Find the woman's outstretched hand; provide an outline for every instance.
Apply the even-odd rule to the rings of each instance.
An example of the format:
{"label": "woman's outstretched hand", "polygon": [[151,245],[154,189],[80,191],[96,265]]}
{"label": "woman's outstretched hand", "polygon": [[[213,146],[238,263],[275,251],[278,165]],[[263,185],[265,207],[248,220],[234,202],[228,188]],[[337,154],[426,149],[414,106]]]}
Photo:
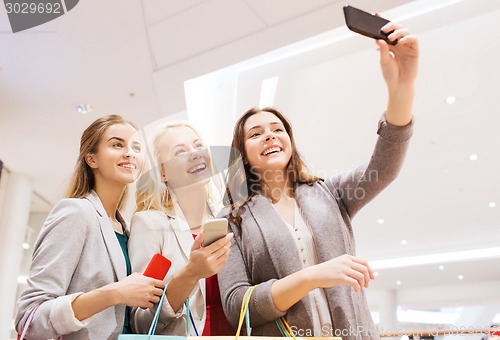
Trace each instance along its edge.
{"label": "woman's outstretched hand", "polygon": [[376,40],[380,50],[380,62],[384,78],[390,90],[395,90],[399,87],[403,87],[412,86],[416,78],[418,70],[418,65],[419,51],[418,40],[416,36],[410,34],[409,30],[393,22],[390,22],[380,29],[386,33],[393,31],[388,37],[389,41],[399,40],[397,44],[393,46],[389,45],[383,40]]}
{"label": "woman's outstretched hand", "polygon": [[389,45],[383,40],[376,40],[380,50],[380,62],[383,75],[388,88],[389,97],[385,117],[387,122],[392,125],[399,126],[404,126],[411,122],[413,114],[414,85],[418,70],[419,49],[417,37],[410,34],[409,30],[393,22],[389,22],[380,29],[386,33],[392,32],[388,37],[389,41],[399,40],[395,46]]}

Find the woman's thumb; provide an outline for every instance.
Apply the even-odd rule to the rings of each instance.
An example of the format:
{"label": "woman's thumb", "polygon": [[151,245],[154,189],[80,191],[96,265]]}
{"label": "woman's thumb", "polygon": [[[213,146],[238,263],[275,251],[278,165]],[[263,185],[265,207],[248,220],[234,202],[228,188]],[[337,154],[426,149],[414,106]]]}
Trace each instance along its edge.
{"label": "woman's thumb", "polygon": [[192,250],[201,248],[204,238],[204,232],[201,232],[201,233],[197,235],[191,248]]}

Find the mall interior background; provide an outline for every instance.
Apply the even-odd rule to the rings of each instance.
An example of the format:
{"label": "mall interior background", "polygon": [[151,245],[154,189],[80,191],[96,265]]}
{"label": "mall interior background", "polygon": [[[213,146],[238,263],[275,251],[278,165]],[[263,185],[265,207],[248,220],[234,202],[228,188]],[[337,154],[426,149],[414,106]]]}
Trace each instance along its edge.
{"label": "mall interior background", "polygon": [[[189,119],[199,128],[209,145],[229,145],[234,119],[251,106],[275,105],[291,118],[300,150],[315,173],[326,176],[349,170],[368,159],[376,137],[377,122],[386,102],[385,89],[378,65],[378,52],[373,41],[347,31],[341,11],[345,1],[325,0],[175,0],[108,1],[84,0],[64,16],[29,31],[12,34],[4,10],[0,10],[0,153],[4,166],[0,181],[0,302],[0,339],[11,337],[16,298],[25,285],[33,244],[52,205],[62,196],[76,158],[81,131],[99,116],[116,112],[137,123],[145,134],[162,122],[174,119]],[[499,0],[356,0],[350,5],[377,12],[406,26],[419,36],[422,56],[415,105],[416,127],[408,156],[399,178],[354,219],[358,255],[369,259],[378,274],[367,294],[373,317],[382,329],[432,329],[456,327],[487,327],[500,321],[500,181],[498,176],[500,144],[497,84],[500,77],[500,41],[497,37],[500,8]],[[127,217],[133,212],[133,204],[128,204]]]}

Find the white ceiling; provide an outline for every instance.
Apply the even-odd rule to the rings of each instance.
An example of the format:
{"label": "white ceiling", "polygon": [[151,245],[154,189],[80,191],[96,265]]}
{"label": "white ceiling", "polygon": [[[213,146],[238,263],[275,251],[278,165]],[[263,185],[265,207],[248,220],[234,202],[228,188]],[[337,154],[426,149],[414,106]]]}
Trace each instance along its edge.
{"label": "white ceiling", "polygon": [[[345,1],[307,0],[145,0],[141,1],[85,0],[64,16],[29,31],[11,34],[5,10],[0,11],[0,156],[8,170],[30,176],[36,194],[54,203],[64,190],[78,151],[79,138],[84,128],[98,116],[118,112],[143,127],[166,116],[187,111],[190,118],[198,117],[190,107],[207,108],[198,123],[208,130],[203,122],[220,119],[218,126],[230,126],[233,119],[251,106],[258,105],[262,80],[274,76],[280,77],[274,103],[291,118],[300,150],[314,170],[324,175],[347,170],[368,159],[374,142],[377,122],[386,101],[384,84],[379,73],[377,52],[372,40],[349,33],[343,26],[342,7]],[[496,36],[500,14],[500,0],[429,1],[425,0],[357,0],[349,4],[397,19],[419,35],[422,53],[421,69],[417,85],[415,134],[402,172],[397,181],[361,212],[354,221],[358,253],[371,260],[466,249],[500,246],[500,180],[497,174],[500,163],[500,117],[497,107],[497,84],[500,77],[500,41]],[[381,271],[372,288],[395,288],[410,302],[407,292],[418,287],[457,287],[487,282],[500,284],[500,259],[445,264],[445,271],[439,271],[435,265]],[[207,86],[206,96],[227,101],[205,106],[205,99],[186,104],[183,82],[238,63],[243,66],[228,71]],[[95,110],[85,115],[75,113],[75,105],[88,102]],[[473,303],[452,295],[444,304]],[[499,290],[489,293],[494,303],[500,304]],[[458,97],[454,105],[445,104],[445,98],[451,95]],[[479,156],[475,162],[468,159],[473,152]],[[224,141],[229,137],[230,129],[225,128]],[[490,208],[489,202],[496,202],[498,207]]]}

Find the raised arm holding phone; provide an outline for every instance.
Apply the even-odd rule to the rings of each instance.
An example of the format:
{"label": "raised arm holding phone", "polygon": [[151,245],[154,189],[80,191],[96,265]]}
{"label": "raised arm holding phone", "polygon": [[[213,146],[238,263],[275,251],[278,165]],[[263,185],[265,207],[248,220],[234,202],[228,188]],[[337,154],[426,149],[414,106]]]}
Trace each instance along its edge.
{"label": "raised arm holding phone", "polygon": [[[235,124],[232,146],[235,150],[229,165],[244,164],[245,173],[229,171],[228,188],[229,208],[226,212],[234,238],[228,263],[218,275],[225,312],[232,324],[236,326],[243,296],[249,288],[258,284],[250,300],[249,309],[253,335],[274,336],[281,335],[274,319],[284,316],[294,331],[305,335],[322,336],[341,335],[343,339],[376,339],[378,335],[369,312],[364,291],[375,277],[367,261],[356,256],[351,222],[356,213],[396,178],[402,165],[412,132],[412,110],[419,52],[417,38],[395,23],[390,22],[381,27],[389,42],[399,41],[392,47],[384,39],[376,42],[380,49],[380,64],[388,92],[388,101],[385,113],[378,126],[378,140],[370,161],[351,172],[324,180],[310,174],[296,148],[291,125],[284,115],[275,108],[253,108],[244,113]],[[238,192],[240,186],[248,193],[248,197]],[[355,190],[363,195],[352,195]]]}

